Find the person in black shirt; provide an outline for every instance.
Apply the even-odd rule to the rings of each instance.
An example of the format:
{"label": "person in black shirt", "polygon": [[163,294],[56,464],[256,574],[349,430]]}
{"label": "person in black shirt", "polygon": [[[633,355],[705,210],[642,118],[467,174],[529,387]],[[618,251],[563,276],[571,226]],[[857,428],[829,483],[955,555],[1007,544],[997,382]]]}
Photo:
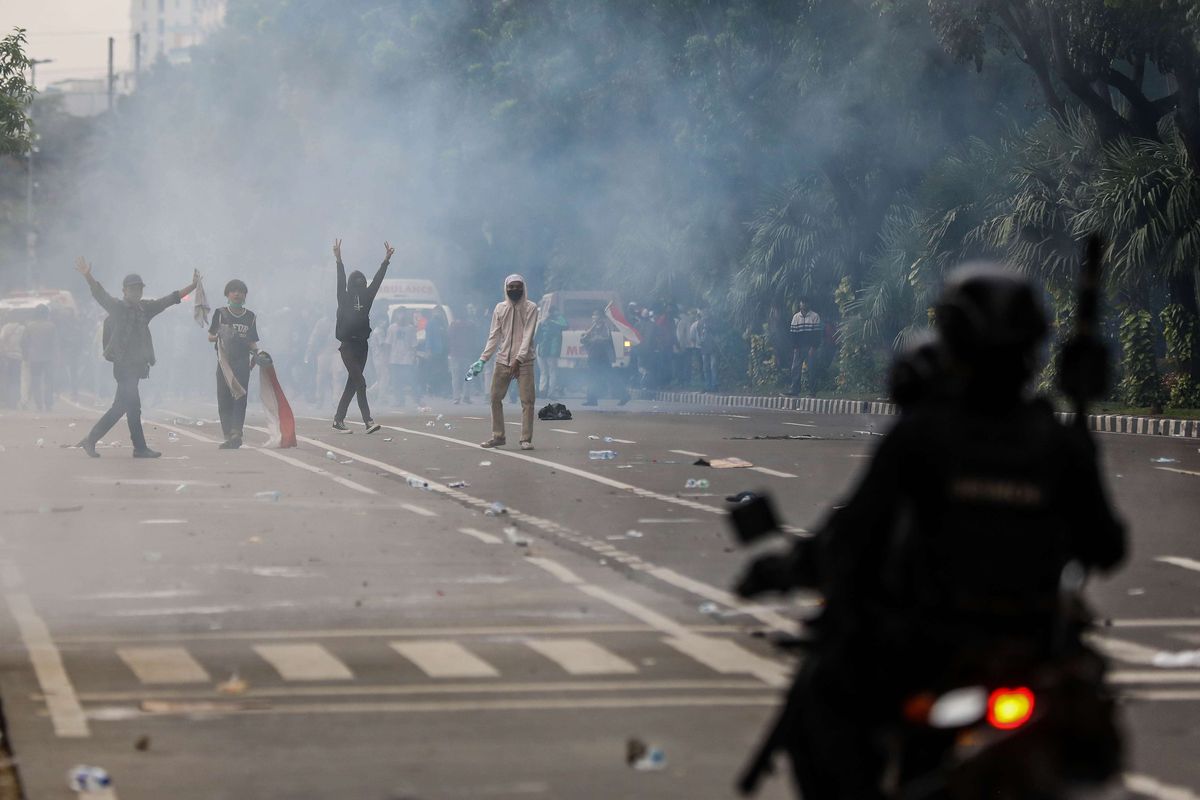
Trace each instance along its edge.
{"label": "person in black shirt", "polygon": [[220,449],[237,449],[242,445],[243,428],[247,405],[249,376],[253,365],[253,356],[257,351],[258,334],[255,314],[243,307],[249,289],[243,281],[234,278],[226,284],[224,292],[228,306],[215,310],[209,329],[209,341],[214,342],[218,354],[217,383],[218,410],[225,441],[219,445]]}
{"label": "person in black shirt", "polygon": [[162,454],[148,447],[141,422],[139,381],[148,377],[150,368],[156,362],[149,324],[150,320],[194,290],[200,275],[194,271],[192,282],[184,288],[154,300],[143,299],[144,283],[138,274],[128,274],[123,281],[122,300],[112,298],[93,276],[91,265],[80,256],[75,269],[84,277],[95,300],[108,314],[102,330],[103,352],[105,359],[113,363],[113,373],[118,385],[112,406],[78,445],[90,457],[97,458],[96,445],[122,416],[126,416],[135,458],[157,458]]}
{"label": "person in black shirt", "polygon": [[341,256],[341,240],[337,239],[333,248],[337,269],[337,297],[338,305],[335,330],[335,336],[341,344],[339,350],[348,372],[347,381],[336,411],[332,427],[342,432],[350,432],[344,421],[351,398],[356,395],[367,433],[374,433],[381,428],[373,422],[366,395],[366,381],[364,375],[368,353],[368,339],[371,333],[370,314],[372,304],[385,276],[394,248],[385,240],[385,257],[369,286],[364,274],[356,269],[347,277]]}

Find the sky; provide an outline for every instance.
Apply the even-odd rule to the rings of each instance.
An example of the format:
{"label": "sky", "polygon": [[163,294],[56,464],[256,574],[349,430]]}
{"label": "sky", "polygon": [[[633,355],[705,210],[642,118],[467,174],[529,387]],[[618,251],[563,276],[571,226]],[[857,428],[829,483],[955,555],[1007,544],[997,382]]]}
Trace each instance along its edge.
{"label": "sky", "polygon": [[107,69],[107,37],[115,37],[115,68],[118,72],[129,69],[130,49],[130,0],[0,0],[0,34],[8,35],[15,26],[25,28],[28,36],[28,55],[37,59],[54,59],[52,63],[37,66],[36,76],[38,87],[44,89],[47,84],[69,78],[103,77]]}

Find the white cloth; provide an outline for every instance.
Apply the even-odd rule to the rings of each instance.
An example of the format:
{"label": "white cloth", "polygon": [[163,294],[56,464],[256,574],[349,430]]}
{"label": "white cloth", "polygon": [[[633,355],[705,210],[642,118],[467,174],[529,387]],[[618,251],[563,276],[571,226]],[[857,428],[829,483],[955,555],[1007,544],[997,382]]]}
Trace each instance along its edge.
{"label": "white cloth", "polygon": [[209,323],[209,317],[211,310],[203,285],[202,279],[198,279],[193,293],[194,303],[193,315],[196,322],[202,327],[207,327]]}

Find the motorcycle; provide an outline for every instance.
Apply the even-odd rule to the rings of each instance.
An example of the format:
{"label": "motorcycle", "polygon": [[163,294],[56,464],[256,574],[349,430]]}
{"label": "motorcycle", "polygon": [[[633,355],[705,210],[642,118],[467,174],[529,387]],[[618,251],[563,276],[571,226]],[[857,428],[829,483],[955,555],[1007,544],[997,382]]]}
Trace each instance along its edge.
{"label": "motorcycle", "polygon": [[[880,796],[900,800],[943,798],[1019,800],[1062,798],[1103,784],[1120,772],[1123,751],[1114,698],[1105,681],[1107,662],[1082,638],[1091,618],[1081,596],[1086,576],[1072,565],[1064,572],[1052,647],[1035,649],[1023,638],[987,637],[976,647],[950,636],[945,641],[955,644],[927,661],[937,667],[916,681],[906,681],[900,691],[865,689],[880,707],[869,710],[876,729],[872,733],[885,755],[879,783]],[[775,725],[737,783],[742,795],[753,795],[764,775],[771,773],[774,753],[806,746],[804,742],[786,741],[807,726],[796,724],[804,703],[823,702],[820,693],[804,687],[814,671],[801,668]],[[817,571],[812,539],[799,541],[787,561],[787,577],[779,573],[783,561],[759,560],[773,569],[749,573],[738,592],[753,593],[751,583],[815,587]],[[782,532],[768,497],[753,496],[734,506],[730,517],[738,538],[744,546]],[[777,640],[777,646],[812,664],[828,655],[832,621],[819,618],[800,636]]]}

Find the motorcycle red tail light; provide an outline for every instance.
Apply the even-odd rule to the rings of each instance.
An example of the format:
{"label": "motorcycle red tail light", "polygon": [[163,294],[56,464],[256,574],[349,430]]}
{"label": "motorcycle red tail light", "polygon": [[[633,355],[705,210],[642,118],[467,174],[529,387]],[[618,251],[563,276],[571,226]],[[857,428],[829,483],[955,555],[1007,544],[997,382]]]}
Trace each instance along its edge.
{"label": "motorcycle red tail light", "polygon": [[1035,706],[1035,697],[1033,692],[1025,687],[1010,688],[1006,687],[994,690],[989,696],[987,708],[987,719],[992,726],[1001,730],[1013,730],[1025,724],[1032,716]]}

